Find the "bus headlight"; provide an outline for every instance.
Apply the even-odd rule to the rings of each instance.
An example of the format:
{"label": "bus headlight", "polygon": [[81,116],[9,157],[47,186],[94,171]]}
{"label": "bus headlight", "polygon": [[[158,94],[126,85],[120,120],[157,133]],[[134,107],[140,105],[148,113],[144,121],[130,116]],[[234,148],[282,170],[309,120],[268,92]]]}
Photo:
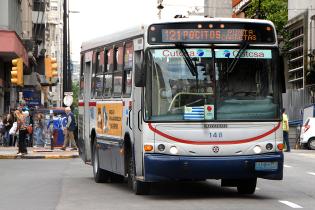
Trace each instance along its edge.
{"label": "bus headlight", "polygon": [[178,149],[174,146],[173,145],[170,149],[170,153],[174,155],[178,153]]}
{"label": "bus headlight", "polygon": [[257,154],[262,152],[262,150],[260,146],[258,145],[256,145],[253,149],[253,151]]}

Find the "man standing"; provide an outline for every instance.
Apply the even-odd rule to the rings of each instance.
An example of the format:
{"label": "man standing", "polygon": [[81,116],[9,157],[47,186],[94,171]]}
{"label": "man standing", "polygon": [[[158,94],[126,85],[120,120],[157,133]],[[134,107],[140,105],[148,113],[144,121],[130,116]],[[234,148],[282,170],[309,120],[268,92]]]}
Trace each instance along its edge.
{"label": "man standing", "polygon": [[285,114],[285,109],[283,109],[282,112],[282,121],[283,137],[284,143],[286,147],[286,151],[289,152],[290,152],[290,146],[288,137],[289,131],[289,119],[286,113]]}
{"label": "man standing", "polygon": [[75,123],[75,118],[72,112],[70,107],[66,107],[65,110],[65,111],[67,115],[67,123],[64,129],[65,138],[64,141],[63,147],[60,149],[65,150],[69,143],[70,141],[70,147],[72,147],[75,151],[77,148],[74,137]]}

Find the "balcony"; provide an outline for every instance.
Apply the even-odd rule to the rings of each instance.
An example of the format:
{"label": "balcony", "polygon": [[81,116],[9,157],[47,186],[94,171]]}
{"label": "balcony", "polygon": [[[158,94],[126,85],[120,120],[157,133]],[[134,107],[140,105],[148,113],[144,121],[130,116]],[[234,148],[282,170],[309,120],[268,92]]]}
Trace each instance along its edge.
{"label": "balcony", "polygon": [[35,24],[45,24],[46,20],[45,13],[41,11],[32,11],[32,23]]}

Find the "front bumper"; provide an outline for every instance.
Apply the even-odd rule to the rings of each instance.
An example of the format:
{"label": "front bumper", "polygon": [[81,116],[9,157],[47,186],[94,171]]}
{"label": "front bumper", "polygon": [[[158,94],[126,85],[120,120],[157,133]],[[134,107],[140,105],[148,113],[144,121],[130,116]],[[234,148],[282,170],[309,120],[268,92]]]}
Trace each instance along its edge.
{"label": "front bumper", "polygon": [[[239,156],[211,157],[176,156],[157,154],[144,154],[144,179],[149,182],[173,180],[189,180],[212,179],[243,179],[259,177],[260,178],[275,180],[282,180],[283,176],[283,152],[279,153],[271,153],[259,155]],[[278,162],[278,168],[274,170],[260,171],[255,171],[255,162]]]}

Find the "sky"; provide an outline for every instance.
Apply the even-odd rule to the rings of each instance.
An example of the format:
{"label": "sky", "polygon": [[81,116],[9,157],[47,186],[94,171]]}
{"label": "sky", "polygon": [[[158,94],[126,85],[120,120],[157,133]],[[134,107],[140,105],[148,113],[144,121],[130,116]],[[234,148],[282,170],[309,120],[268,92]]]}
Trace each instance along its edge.
{"label": "sky", "polygon": [[[78,12],[80,13],[70,13],[69,17],[70,25],[71,54],[72,60],[79,61],[80,49],[82,42],[98,37],[102,36],[145,23],[156,20],[158,20],[158,13],[157,4],[158,0],[69,0],[70,5],[68,10]],[[187,11],[196,7],[200,8],[204,5],[204,0],[163,0],[162,4],[164,7],[161,14],[162,19],[166,18],[170,18],[177,14],[187,14]]]}

